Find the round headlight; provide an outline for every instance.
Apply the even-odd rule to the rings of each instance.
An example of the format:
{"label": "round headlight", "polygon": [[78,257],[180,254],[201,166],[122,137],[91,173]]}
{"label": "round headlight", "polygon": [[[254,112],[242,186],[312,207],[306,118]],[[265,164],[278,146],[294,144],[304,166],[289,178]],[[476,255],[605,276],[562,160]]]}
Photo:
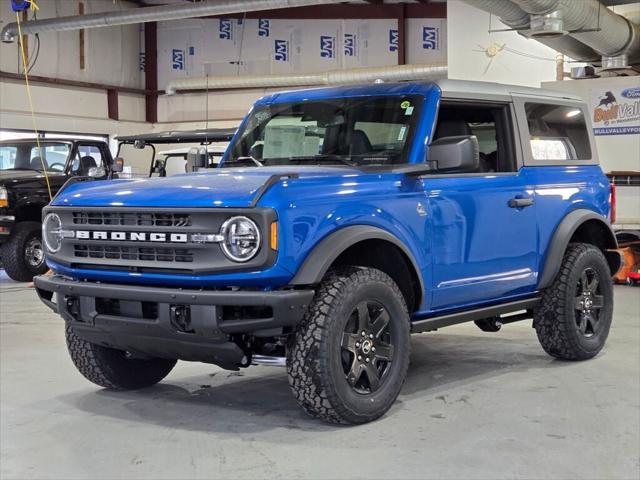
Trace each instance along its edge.
{"label": "round headlight", "polygon": [[60,250],[62,242],[62,223],[60,217],[54,213],[49,213],[45,218],[42,225],[42,236],[46,247],[51,253],[55,253]]}
{"label": "round headlight", "polygon": [[223,251],[228,258],[236,262],[246,262],[255,256],[259,250],[261,243],[261,239],[260,232],[256,224],[249,218],[242,216],[228,218],[221,227],[221,233],[225,239],[221,244]]}

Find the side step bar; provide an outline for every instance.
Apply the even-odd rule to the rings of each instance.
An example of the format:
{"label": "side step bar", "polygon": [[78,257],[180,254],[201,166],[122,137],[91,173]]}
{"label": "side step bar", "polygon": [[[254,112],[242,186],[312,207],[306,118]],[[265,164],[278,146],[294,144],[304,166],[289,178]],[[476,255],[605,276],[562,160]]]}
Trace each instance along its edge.
{"label": "side step bar", "polygon": [[[536,297],[528,299],[516,301],[478,308],[476,309],[451,313],[432,317],[412,322],[411,327],[411,332],[416,333],[435,330],[439,328],[472,321],[493,317],[512,312],[531,309],[538,305],[540,301],[540,297]],[[517,315],[518,319],[521,320],[526,316]],[[504,323],[512,323],[505,319]]]}

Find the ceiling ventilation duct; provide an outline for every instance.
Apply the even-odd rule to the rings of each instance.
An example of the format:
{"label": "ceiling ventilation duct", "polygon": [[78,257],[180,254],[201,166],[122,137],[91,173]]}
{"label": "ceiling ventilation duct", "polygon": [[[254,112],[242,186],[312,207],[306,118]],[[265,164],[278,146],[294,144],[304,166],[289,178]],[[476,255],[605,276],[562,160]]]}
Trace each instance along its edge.
{"label": "ceiling ventilation duct", "polygon": [[[132,24],[219,15],[314,5],[339,3],[339,0],[203,0],[196,3],[188,2],[152,7],[136,8],[112,12],[53,18],[26,22],[21,25],[23,34],[31,34],[55,31],[61,31]],[[14,42],[18,34],[17,23],[13,22],[5,25],[0,34],[2,42],[9,43]]]}
{"label": "ceiling ventilation duct", "polygon": [[281,74],[229,76],[215,76],[172,80],[166,87],[166,94],[171,95],[179,91],[195,90],[199,91],[206,90],[261,88],[270,88],[316,86],[322,86],[344,84],[370,83],[380,81],[434,80],[447,77],[447,67],[434,65],[402,65],[386,67],[372,67],[302,74]]}
{"label": "ceiling ventilation duct", "polygon": [[559,12],[566,29],[571,37],[590,47],[601,55],[603,68],[626,68],[630,64],[640,64],[640,27],[622,16],[611,11],[597,0],[511,0],[518,6],[526,12],[535,16],[546,15]]}
{"label": "ceiling ventilation duct", "polygon": [[541,38],[550,38],[567,35],[567,32],[564,28],[564,24],[561,11],[557,10],[546,14],[531,15],[530,20],[530,29],[528,33],[529,37],[538,39]]}
{"label": "ceiling ventilation duct", "polygon": [[[508,0],[462,0],[466,3],[489,13],[499,18],[506,25],[524,35],[528,33],[530,26],[531,15],[515,4]],[[594,50],[581,42],[569,36],[553,36],[551,37],[537,37],[536,40],[565,55],[575,60],[591,63],[599,63],[601,57]]]}

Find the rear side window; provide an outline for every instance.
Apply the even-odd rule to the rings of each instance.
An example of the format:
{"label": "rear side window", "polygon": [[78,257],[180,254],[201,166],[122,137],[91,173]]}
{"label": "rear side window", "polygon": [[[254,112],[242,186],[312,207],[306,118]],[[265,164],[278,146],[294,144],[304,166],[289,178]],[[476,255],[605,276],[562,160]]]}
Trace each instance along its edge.
{"label": "rear side window", "polygon": [[533,160],[544,161],[555,161],[559,163],[576,160],[590,160],[592,156],[589,136],[586,124],[584,111],[578,107],[543,103],[525,103],[525,109],[530,137],[530,143]]}

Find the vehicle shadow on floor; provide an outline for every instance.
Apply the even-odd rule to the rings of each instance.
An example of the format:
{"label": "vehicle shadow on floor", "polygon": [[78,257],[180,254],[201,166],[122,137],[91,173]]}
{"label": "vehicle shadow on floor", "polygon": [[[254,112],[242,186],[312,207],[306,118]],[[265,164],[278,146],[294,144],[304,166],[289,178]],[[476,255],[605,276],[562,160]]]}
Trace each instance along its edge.
{"label": "vehicle shadow on floor", "polygon": [[[162,383],[147,389],[130,392],[118,392],[100,390],[87,394],[63,396],[62,401],[91,414],[185,430],[216,432],[245,433],[281,428],[315,431],[330,431],[338,428],[307,417],[297,404],[290,391],[285,369],[272,367],[253,367],[249,370],[237,372],[218,371],[214,374],[177,378],[170,376]],[[524,341],[499,337],[495,335],[486,336],[437,334],[412,337],[411,364],[408,377],[402,392],[387,417],[402,409],[402,402],[418,396],[426,396],[434,399],[443,398],[448,390],[465,385],[471,387],[474,382],[508,372],[525,371],[531,368],[553,368],[568,364],[553,360],[544,353],[534,338]]]}

